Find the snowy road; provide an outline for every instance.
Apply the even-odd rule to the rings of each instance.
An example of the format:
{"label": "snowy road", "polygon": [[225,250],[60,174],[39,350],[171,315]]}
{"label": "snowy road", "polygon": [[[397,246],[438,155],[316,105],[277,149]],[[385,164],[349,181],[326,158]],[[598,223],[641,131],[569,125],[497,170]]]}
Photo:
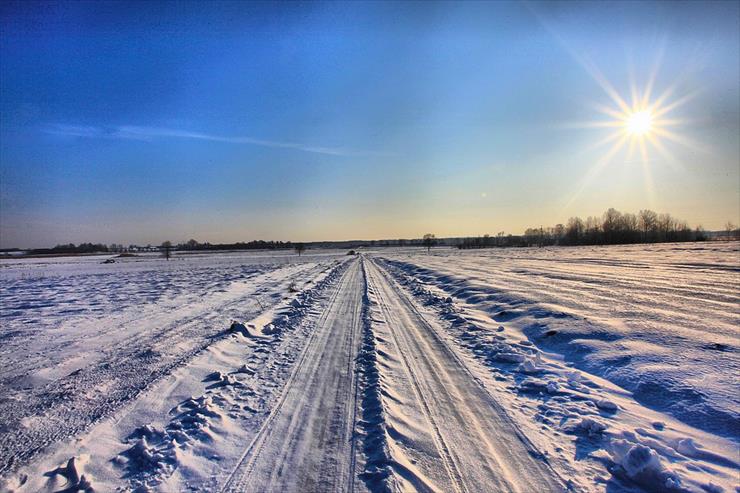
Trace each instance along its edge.
{"label": "snowy road", "polygon": [[[435,329],[391,279],[370,260],[354,260],[344,274],[338,287],[322,310],[315,329],[284,388],[281,396],[222,490],[230,492],[339,492],[355,490],[355,442],[353,431],[356,425],[357,390],[355,364],[358,354],[362,328],[362,308],[366,282],[374,310],[372,325],[383,325],[389,339],[383,347],[381,377],[386,383],[386,392],[398,396],[387,408],[391,442],[388,465],[397,473],[387,481],[390,488],[404,490],[472,492],[485,491],[540,492],[563,491],[564,487],[534,448],[507,417],[505,412],[476,380],[464,364],[436,333]],[[406,429],[399,425],[406,419]]]}
{"label": "snowy road", "polygon": [[[603,313],[628,302],[601,286],[639,285],[638,275],[624,275],[636,263],[630,250],[607,249],[618,266],[591,268],[592,258],[570,249],[544,260],[541,252],[459,254],[451,249],[432,256],[418,250],[390,250],[353,256],[338,252],[290,257],[241,254],[194,257],[171,263],[145,259],[103,267],[47,264],[5,268],[0,294],[3,304],[0,355],[0,491],[36,492],[85,491],[364,492],[456,492],[711,493],[735,490],[740,469],[732,428],[724,436],[696,428],[639,401],[640,394],[609,381],[619,362],[593,369],[574,358],[590,340],[598,355],[632,348],[623,368],[641,356],[645,333],[627,330],[634,321],[656,324],[658,319],[620,311],[606,326]],[[729,329],[737,314],[725,309],[737,299],[734,249],[712,246],[717,268],[687,267],[693,285],[711,285],[705,276],[725,281],[711,291],[696,291],[713,337],[729,333],[709,346],[729,363],[715,369],[693,363],[684,370],[722,380],[737,366],[736,334]],[[670,320],[679,320],[686,289],[667,290],[674,265],[686,264],[696,251],[675,252],[668,267],[653,259],[641,275],[650,295],[671,308]],[[582,264],[583,285],[570,289],[573,266]],[[668,376],[683,387],[692,383],[675,371]],[[588,303],[598,315],[581,310],[577,303]],[[679,329],[673,328],[658,333],[671,338]],[[671,393],[659,388],[659,395],[671,402]],[[718,398],[706,398],[706,406],[718,406]]]}
{"label": "snowy road", "polygon": [[[398,426],[392,428],[391,439],[396,445],[391,448],[408,457],[408,461],[395,456],[395,462],[417,464],[419,475],[403,486],[430,491],[446,491],[469,492],[489,491],[540,492],[563,491],[564,487],[531,444],[517,429],[501,407],[478,382],[462,361],[437,333],[437,329],[422,314],[392,280],[370,260],[367,265],[370,291],[380,310],[373,317],[373,324],[385,342],[383,359],[387,392],[395,396],[395,402],[388,405],[388,413]],[[408,468],[405,479],[411,478]]]}
{"label": "snowy road", "polygon": [[345,273],[337,289],[323,310],[316,327],[284,389],[283,394],[255,438],[226,485],[223,491],[236,492],[310,492],[353,491],[354,467],[353,436],[356,396],[356,378],[354,368],[360,338],[362,297],[364,279],[360,261],[355,260]]}

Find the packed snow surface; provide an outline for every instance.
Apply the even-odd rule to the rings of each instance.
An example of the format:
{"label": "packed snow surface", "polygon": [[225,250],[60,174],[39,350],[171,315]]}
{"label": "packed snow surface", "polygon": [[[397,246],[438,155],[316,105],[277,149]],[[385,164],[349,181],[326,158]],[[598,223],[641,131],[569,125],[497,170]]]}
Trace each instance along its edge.
{"label": "packed snow surface", "polygon": [[450,249],[381,249],[351,256],[337,251],[227,253],[178,255],[169,261],[153,256],[121,258],[104,265],[105,256],[0,261],[0,491],[324,491],[715,492],[740,491],[738,412],[740,261],[737,242],[674,245],[461,251]]}
{"label": "packed snow surface", "polygon": [[112,413],[160,378],[186,362],[226,330],[231,319],[249,318],[280,300],[288,283],[309,280],[326,267],[334,255],[303,256],[226,254],[222,255],[188,255],[168,261],[155,257],[116,258],[116,263],[102,264],[106,257],[97,256],[3,261],[1,265],[0,308],[0,473],[24,463],[42,448],[59,440],[77,435],[91,424]]}
{"label": "packed snow surface", "polygon": [[740,438],[740,391],[738,387],[740,339],[740,254],[737,243],[713,243],[528,249],[494,249],[473,251],[439,250],[428,256],[417,253],[388,255],[392,263],[419,280],[442,290],[454,299],[485,311],[493,320],[515,326],[538,347],[559,353],[579,367],[604,377],[633,392],[635,399],[654,409],[665,411],[694,426],[735,439]]}

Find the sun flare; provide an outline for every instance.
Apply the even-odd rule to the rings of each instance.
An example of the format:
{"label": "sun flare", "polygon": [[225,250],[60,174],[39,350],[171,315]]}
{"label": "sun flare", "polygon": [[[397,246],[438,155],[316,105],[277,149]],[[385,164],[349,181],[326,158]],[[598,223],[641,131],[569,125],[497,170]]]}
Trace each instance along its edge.
{"label": "sun flare", "polygon": [[625,127],[630,134],[637,136],[643,136],[648,134],[651,132],[653,125],[653,115],[649,110],[635,111],[628,115],[625,121]]}
{"label": "sun flare", "polygon": [[686,136],[676,133],[673,128],[687,124],[686,120],[674,117],[671,113],[691,99],[693,93],[677,99],[670,98],[674,95],[674,87],[670,87],[657,97],[652,97],[652,80],[641,92],[635,85],[631,89],[631,102],[622,96],[607,82],[603,82],[603,87],[612,100],[614,106],[597,105],[597,110],[608,119],[586,123],[585,127],[598,128],[608,128],[613,130],[593,147],[601,147],[610,143],[610,147],[600,161],[602,166],[616,158],[622,150],[626,150],[626,162],[632,162],[636,152],[645,167],[652,159],[650,155],[653,151],[658,153],[667,164],[673,165],[677,162],[669,151],[670,144],[676,144],[695,149],[698,147]]}
{"label": "sun flare", "polygon": [[654,85],[658,67],[654,66],[646,84],[641,88],[632,82],[627,93],[621,93],[593,66],[585,65],[592,76],[599,84],[609,98],[611,104],[595,103],[594,108],[603,116],[597,120],[577,123],[576,127],[608,130],[600,139],[586,149],[586,153],[603,149],[601,154],[590,168],[582,180],[580,185],[568,202],[567,209],[601,172],[611,164],[625,164],[631,166],[636,164],[642,168],[646,194],[650,203],[654,201],[654,188],[652,178],[652,168],[665,164],[676,170],[681,170],[681,163],[671,152],[677,147],[683,147],[693,151],[708,152],[685,134],[677,132],[677,128],[688,124],[689,120],[676,116],[676,111],[692,99],[698,93],[695,91],[681,95],[677,95],[678,81],[656,95]]}

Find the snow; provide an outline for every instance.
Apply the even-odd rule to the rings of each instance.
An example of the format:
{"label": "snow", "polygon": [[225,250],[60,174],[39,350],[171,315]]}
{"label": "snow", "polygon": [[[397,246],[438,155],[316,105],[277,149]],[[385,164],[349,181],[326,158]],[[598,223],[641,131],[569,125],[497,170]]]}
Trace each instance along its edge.
{"label": "snow", "polygon": [[176,256],[169,262],[154,256],[120,258],[108,265],[102,257],[3,260],[0,272],[0,491],[440,491],[731,492],[740,487],[738,355],[740,328],[737,243],[463,251],[448,249],[384,249],[349,257],[344,252],[310,251],[299,257],[289,252],[233,252]]}
{"label": "snow", "polygon": [[636,399],[652,408],[667,412],[694,426],[732,438],[738,438],[737,422],[740,417],[740,394],[736,377],[740,372],[740,290],[740,256],[737,243],[715,243],[528,249],[496,249],[481,251],[438,250],[436,254],[401,253],[387,256],[398,267],[425,284],[438,288],[446,299],[451,294],[457,302],[476,307],[489,318],[516,328],[539,348],[559,354],[582,369],[601,376],[633,392]]}
{"label": "snow", "polygon": [[377,352],[383,391],[380,398],[387,424],[385,430],[389,458],[387,464],[393,471],[400,490],[435,491],[521,491],[556,492],[563,491],[565,483],[546,463],[538,459],[538,452],[509,419],[507,414],[477,382],[455,352],[444,343],[440,334],[442,326],[432,318],[428,318],[413,305],[395,283],[371,261],[365,264],[368,281],[371,327],[378,342]]}
{"label": "snow", "polygon": [[[738,487],[740,390],[737,378],[740,361],[737,355],[740,331],[737,244],[676,245],[463,251],[439,249],[431,255],[410,249],[379,253],[378,263],[387,269],[420,303],[448,322],[447,337],[483,380],[503,400],[517,422],[563,472],[570,470],[574,488],[585,491],[622,490],[638,487],[646,491],[731,491]],[[563,446],[564,434],[574,436],[575,451]]]}
{"label": "snow", "polygon": [[[258,315],[269,316],[269,308],[284,301],[289,283],[315,281],[344,253],[326,254],[316,256],[258,255],[192,256],[167,262],[158,258],[128,258],[114,264],[100,265],[97,260],[73,258],[69,265],[60,259],[2,262],[0,291],[2,327],[0,351],[0,475],[30,461],[38,452],[79,436],[104,419],[115,415],[131,403],[142,399],[142,394],[163,378],[167,378],[228,334],[229,320],[250,318]],[[68,311],[70,304],[76,308],[75,314]]]}

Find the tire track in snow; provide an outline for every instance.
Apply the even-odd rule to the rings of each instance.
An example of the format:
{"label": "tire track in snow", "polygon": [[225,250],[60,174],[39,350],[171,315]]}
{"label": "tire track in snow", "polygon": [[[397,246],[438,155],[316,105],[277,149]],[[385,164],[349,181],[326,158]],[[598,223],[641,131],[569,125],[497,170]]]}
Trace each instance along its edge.
{"label": "tire track in snow", "polygon": [[[442,459],[444,467],[451,481],[451,485],[456,492],[461,492],[469,493],[470,491],[465,482],[464,477],[459,468],[457,461],[453,456],[451,449],[442,435],[439,427],[431,410],[431,407],[421,388],[418,378],[410,362],[405,347],[402,347],[399,339],[400,337],[395,330],[390,330],[391,335],[395,344],[399,351],[400,358],[413,387],[416,398],[423,408],[423,413],[433,432],[433,438]],[[391,320],[391,310],[384,298],[378,296],[377,300],[386,321]],[[375,280],[376,287],[379,281]]]}
{"label": "tire track in snow", "polygon": [[[52,444],[80,434],[136,397],[153,383],[185,363],[196,354],[217,341],[225,332],[224,321],[249,314],[255,315],[264,310],[252,298],[263,285],[257,279],[269,279],[277,272],[271,270],[250,279],[256,286],[235,298],[217,306],[210,306],[204,311],[174,320],[159,328],[154,320],[150,329],[140,332],[111,348],[105,348],[100,359],[61,378],[35,390],[36,395],[26,401],[0,403],[0,410],[6,429],[0,428],[0,476],[5,476],[20,465],[27,463]],[[306,274],[313,279],[320,266],[307,265],[298,268],[292,274]],[[21,423],[30,419],[37,421],[33,427],[26,427]]]}
{"label": "tire track in snow", "polygon": [[389,276],[371,261],[368,264],[368,280],[373,288],[386,324],[396,345],[401,361],[406,369],[415,391],[421,412],[433,430],[436,444],[445,463],[451,482],[449,486],[458,491],[503,491],[538,492],[561,491],[565,489],[561,481],[536,451],[533,446],[518,430],[502,408],[480,384]]}
{"label": "tire track in snow", "polygon": [[349,491],[353,486],[355,472],[353,434],[356,409],[357,379],[354,369],[361,327],[362,287],[364,279],[359,260],[354,262],[345,272],[341,281],[319,318],[316,327],[296,364],[279,400],[224,485],[223,492],[270,491]]}

